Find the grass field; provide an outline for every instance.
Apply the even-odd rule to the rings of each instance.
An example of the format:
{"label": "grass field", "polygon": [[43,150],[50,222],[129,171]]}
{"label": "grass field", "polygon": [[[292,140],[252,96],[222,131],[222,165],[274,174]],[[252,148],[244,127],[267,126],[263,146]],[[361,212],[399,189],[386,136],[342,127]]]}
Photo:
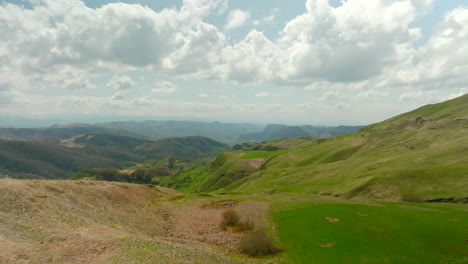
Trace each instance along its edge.
{"label": "grass field", "polygon": [[285,253],[290,263],[404,263],[413,264],[428,263],[468,263],[468,207],[464,205],[397,203],[382,202],[373,205],[333,203],[312,205],[302,208],[277,212],[274,217],[277,223],[280,242],[286,249]]}

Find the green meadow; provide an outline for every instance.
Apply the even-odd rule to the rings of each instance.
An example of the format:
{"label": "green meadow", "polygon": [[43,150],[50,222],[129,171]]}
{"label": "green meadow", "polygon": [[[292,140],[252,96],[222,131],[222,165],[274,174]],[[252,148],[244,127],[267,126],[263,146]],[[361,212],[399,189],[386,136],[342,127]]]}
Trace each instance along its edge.
{"label": "green meadow", "polygon": [[319,203],[296,209],[281,211],[274,214],[274,218],[277,224],[279,239],[282,246],[286,249],[285,254],[290,263],[409,263],[419,264],[424,263],[468,263],[468,214],[466,205],[452,205],[387,202],[360,204],[338,203]]}

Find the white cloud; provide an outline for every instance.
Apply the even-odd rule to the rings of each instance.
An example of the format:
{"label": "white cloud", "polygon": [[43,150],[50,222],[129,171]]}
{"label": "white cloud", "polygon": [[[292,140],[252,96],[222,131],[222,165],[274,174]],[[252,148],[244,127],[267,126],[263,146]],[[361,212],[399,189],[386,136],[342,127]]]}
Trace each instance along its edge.
{"label": "white cloud", "polygon": [[156,95],[163,96],[168,95],[176,91],[177,87],[176,85],[172,83],[167,81],[162,81],[164,82],[157,82],[156,84],[156,88],[152,89],[151,92],[152,95]]}
{"label": "white cloud", "polygon": [[133,87],[135,84],[135,82],[129,76],[124,75],[120,76],[113,76],[105,86],[116,90],[127,90],[133,88]]}
{"label": "white cloud", "polygon": [[436,25],[434,32],[426,44],[414,51],[405,64],[396,65],[394,71],[389,77],[389,83],[398,86],[412,87],[414,89],[439,89],[468,88],[468,59],[468,49],[465,47],[468,42],[468,8],[458,8],[446,14],[443,20]]}
{"label": "white cloud", "polygon": [[423,101],[432,101],[435,95],[435,92],[433,91],[428,91],[418,90],[420,91],[416,91],[406,92],[400,95],[399,100],[402,101],[418,101],[416,102]]}
{"label": "white cloud", "polygon": [[208,98],[210,96],[208,94],[204,93],[200,93],[199,92],[198,97],[204,98]]}
{"label": "white cloud", "polygon": [[[1,79],[8,75],[19,74],[28,78],[27,82],[35,85],[40,81],[48,82],[41,77],[47,75],[54,79],[61,79],[60,83],[68,79],[62,72],[62,67],[74,71],[95,75],[107,72],[124,72],[138,69],[168,72],[175,75],[187,75],[197,72],[213,72],[212,68],[219,64],[215,46],[223,47],[224,43],[224,35],[213,26],[203,22],[202,18],[212,12],[219,11],[226,6],[226,0],[186,0],[180,9],[167,9],[157,12],[147,7],[135,4],[111,3],[95,9],[86,7],[84,3],[78,0],[62,1],[44,1],[32,1],[32,10],[13,4],[6,3],[0,6],[0,56]],[[77,80],[69,87],[75,89],[79,87],[88,89],[94,87],[91,82],[84,80]],[[202,63],[213,61],[211,65],[201,67]],[[211,73],[196,76],[207,78]],[[69,10],[65,16],[64,10]]]}
{"label": "white cloud", "polygon": [[359,100],[368,100],[373,101],[378,100],[387,96],[388,96],[388,92],[376,90],[375,89],[371,89],[369,90],[363,91],[354,97]]}
{"label": "white cloud", "polygon": [[221,52],[225,42],[225,36],[219,32],[217,28],[212,25],[204,23],[200,23],[193,29],[188,29],[183,33],[184,39],[180,48],[174,51],[164,59],[161,66],[163,70],[171,74],[187,78],[204,79],[219,79],[218,73],[216,69],[221,63],[222,59],[219,55]]}
{"label": "white cloud", "polygon": [[[415,30],[409,27],[419,11],[410,0],[390,1],[384,1],[348,0],[338,7],[334,8],[325,0],[310,0],[306,2],[307,13],[297,17],[289,22],[283,30],[283,35],[278,44],[284,46],[282,54],[278,54],[277,60],[285,70],[278,76],[282,79],[298,82],[316,79],[335,82],[348,82],[364,80],[378,75],[387,67],[399,62],[402,58],[400,54],[400,49],[404,50],[419,36]],[[423,10],[429,6],[423,6]]]}
{"label": "white cloud", "polygon": [[[0,89],[0,100],[10,107],[2,107],[1,111],[16,110],[45,113],[44,105],[34,101],[46,100],[36,94],[53,95],[60,103],[47,102],[51,112],[67,111],[67,104],[76,106],[76,111],[81,111],[77,105],[86,106],[89,112],[101,113],[106,106],[128,108],[138,106],[142,113],[160,104],[158,110],[172,109],[170,105],[154,97],[172,93],[177,89],[174,84],[158,83],[154,88],[151,77],[173,79],[220,80],[219,84],[244,83],[256,84],[257,97],[280,96],[262,85],[273,84],[288,89],[303,87],[296,97],[310,98],[312,93],[316,97],[313,104],[336,105],[342,101],[354,101],[396,100],[405,105],[437,101],[466,93],[468,86],[468,48],[468,7],[462,7],[449,11],[436,26],[426,42],[415,48],[415,43],[421,36],[421,30],[414,26],[415,18],[430,9],[432,0],[347,0],[335,8],[326,0],[305,0],[306,12],[288,21],[282,21],[285,25],[275,38],[253,29],[238,42],[233,42],[230,29],[251,25],[254,18],[245,10],[231,10],[225,25],[220,28],[207,22],[207,18],[226,12],[227,0],[182,0],[182,6],[155,11],[139,4],[109,3],[98,8],[90,8],[78,0],[58,1],[40,0],[31,2],[31,7],[26,8],[18,4],[0,3],[0,82],[8,84],[8,88]],[[195,109],[236,108],[226,103],[211,107],[184,102],[181,106]],[[85,93],[101,94],[102,98],[92,97],[55,97],[61,88],[62,94]],[[278,10],[274,10],[268,15],[257,22],[263,24],[276,22]],[[296,111],[319,111],[317,106],[298,102]],[[136,81],[148,90],[146,96],[125,100],[137,96]],[[210,100],[234,98],[210,93]],[[114,89],[105,95],[97,91],[104,86]],[[252,97],[252,89],[243,94]],[[194,87],[200,92],[206,87]],[[204,92],[198,97],[209,97]],[[267,111],[258,107],[255,111]]]}
{"label": "white cloud", "polygon": [[369,81],[365,80],[366,81],[352,82],[336,82],[320,81],[312,83],[305,87],[304,86],[304,90],[318,91],[325,90],[331,90],[329,89],[338,90],[344,89],[355,90],[359,90],[369,85]]}
{"label": "white cloud", "polygon": [[[22,104],[30,102],[30,100],[27,96],[20,92],[13,90],[9,88],[5,85],[0,85],[0,106],[5,105],[9,105]],[[0,113],[2,108],[4,107],[0,107]]]}
{"label": "white cloud", "polygon": [[[316,81],[339,82],[355,82],[377,77],[386,69],[402,62],[412,53],[411,45],[420,35],[419,29],[410,27],[416,16],[429,8],[431,1],[427,0],[372,1],[360,0],[349,0],[337,7],[331,7],[327,0],[306,1],[307,12],[289,21],[280,33],[280,39],[271,41],[261,32],[252,30],[241,42],[226,46],[226,37],[218,28],[203,21],[204,16],[223,11],[227,4],[226,0],[184,0],[180,8],[164,9],[159,12],[137,4],[111,3],[95,9],[89,8],[80,0],[64,1],[34,1],[32,10],[12,4],[0,5],[0,14],[3,19],[0,23],[0,54],[5,55],[0,62],[8,72],[19,72],[29,78],[57,72],[63,66],[92,75],[107,71],[123,72],[136,69],[151,70],[185,78],[200,79],[219,79],[240,82],[269,82],[281,85],[306,85]],[[245,25],[251,17],[247,11],[236,9],[230,11],[225,28],[232,29]],[[462,10],[448,18],[446,24],[463,25],[464,12]],[[94,87],[87,77],[74,83],[87,89]],[[273,21],[278,11],[273,9],[265,21]],[[66,80],[65,75],[57,75],[56,79]],[[65,17],[62,10],[71,10]]]}
{"label": "white cloud", "polygon": [[270,15],[267,16],[259,20],[254,20],[253,23],[256,26],[264,24],[273,24],[277,15],[279,14],[279,8],[275,8],[271,10]]}
{"label": "white cloud", "polygon": [[222,78],[235,81],[240,83],[251,82],[258,82],[272,77],[268,67],[274,59],[273,55],[279,52],[278,47],[275,43],[271,41],[261,32],[252,29],[242,41],[232,46],[225,47],[222,52],[225,63],[222,67],[218,68],[218,71],[222,71],[221,74]]}
{"label": "white cloud", "polygon": [[232,29],[244,26],[248,20],[249,20],[250,16],[249,12],[238,9],[233,9],[235,10],[231,10],[228,16],[226,23],[225,28],[229,30]]}
{"label": "white cloud", "polygon": [[78,77],[66,79],[64,80],[64,84],[65,88],[73,90],[93,89],[96,88],[96,85],[89,80],[84,78],[80,76],[76,76]]}
{"label": "white cloud", "polygon": [[117,91],[111,98],[111,100],[115,101],[120,100],[121,100],[125,99],[126,91]]}
{"label": "white cloud", "polygon": [[315,100],[322,101],[329,101],[337,98],[341,96],[341,93],[336,90],[329,90],[325,92],[324,92],[321,97],[320,97]]}
{"label": "white cloud", "polygon": [[279,93],[270,93],[266,91],[263,91],[254,95],[257,97],[278,97],[282,95]]}
{"label": "white cloud", "polygon": [[271,95],[269,92],[263,91],[254,95],[257,97],[266,97]]}

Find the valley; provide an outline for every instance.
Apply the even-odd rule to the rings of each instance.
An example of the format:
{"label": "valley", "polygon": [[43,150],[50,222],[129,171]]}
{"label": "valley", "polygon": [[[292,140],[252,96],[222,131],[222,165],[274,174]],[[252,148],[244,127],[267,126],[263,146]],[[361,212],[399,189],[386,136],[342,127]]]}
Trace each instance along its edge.
{"label": "valley", "polygon": [[[236,144],[232,149],[226,144],[200,136],[162,139],[155,141],[121,135],[94,133],[36,141],[3,139],[0,152],[2,173],[22,179],[0,178],[0,262],[5,263],[466,263],[468,254],[468,165],[468,94],[443,103],[425,106],[379,123],[364,127],[354,133],[321,139],[302,136]],[[266,233],[265,239],[254,243],[272,243],[258,256],[246,255],[245,239],[256,230]],[[238,223],[227,226],[222,223],[228,210],[234,210]],[[50,180],[32,180],[27,178],[41,178]]]}
{"label": "valley", "polygon": [[286,1],[185,0],[61,0],[0,0],[0,264],[468,264],[468,58],[468,0],[447,1],[425,0],[308,0]]}

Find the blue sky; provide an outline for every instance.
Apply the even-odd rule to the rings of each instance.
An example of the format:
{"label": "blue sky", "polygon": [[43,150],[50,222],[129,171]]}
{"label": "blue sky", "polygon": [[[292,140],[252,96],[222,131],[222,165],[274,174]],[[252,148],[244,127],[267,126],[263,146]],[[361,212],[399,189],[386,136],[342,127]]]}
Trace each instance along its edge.
{"label": "blue sky", "polygon": [[468,51],[468,1],[384,0],[368,1],[364,0],[330,1],[325,0],[263,1],[192,0],[128,1],[31,0],[27,1],[2,1],[0,8],[0,114],[6,121],[16,117],[39,120],[47,119],[86,122],[120,120],[165,119],[325,125],[352,125],[373,123],[429,103],[439,102],[462,95],[468,92]]}

